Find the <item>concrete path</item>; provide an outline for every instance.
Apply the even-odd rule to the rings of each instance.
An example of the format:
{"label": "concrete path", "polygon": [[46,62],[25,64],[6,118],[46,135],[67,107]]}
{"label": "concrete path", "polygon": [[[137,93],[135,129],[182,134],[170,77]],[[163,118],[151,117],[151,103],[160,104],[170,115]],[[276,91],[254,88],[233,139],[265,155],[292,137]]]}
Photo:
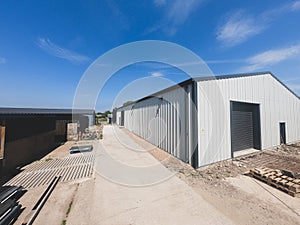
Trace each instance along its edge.
{"label": "concrete path", "polygon": [[77,192],[73,200],[72,208],[67,220],[67,224],[72,225],[96,224],[119,225],[144,225],[149,224],[149,225],[204,224],[233,224],[232,222],[195,192],[185,183],[175,176],[148,153],[134,142],[131,138],[118,128],[107,125],[104,129],[104,139],[98,142],[94,147],[97,152],[96,163],[96,170],[95,179],[80,184]]}

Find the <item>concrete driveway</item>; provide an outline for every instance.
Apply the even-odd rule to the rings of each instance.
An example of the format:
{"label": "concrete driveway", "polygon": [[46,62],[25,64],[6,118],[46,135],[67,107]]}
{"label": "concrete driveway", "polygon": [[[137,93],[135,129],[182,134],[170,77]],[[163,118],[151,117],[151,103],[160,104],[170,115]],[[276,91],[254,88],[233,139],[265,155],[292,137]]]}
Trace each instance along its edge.
{"label": "concrete driveway", "polygon": [[190,224],[234,224],[215,208],[196,193],[185,183],[175,176],[144,149],[140,146],[120,129],[112,126],[106,126],[104,129],[104,139],[96,143],[94,147],[97,155],[95,179],[84,182],[79,185],[73,200],[72,208],[67,219],[67,224],[72,225],[96,224],[119,225],[142,225],[147,224],[152,225],[157,224],[161,225]]}

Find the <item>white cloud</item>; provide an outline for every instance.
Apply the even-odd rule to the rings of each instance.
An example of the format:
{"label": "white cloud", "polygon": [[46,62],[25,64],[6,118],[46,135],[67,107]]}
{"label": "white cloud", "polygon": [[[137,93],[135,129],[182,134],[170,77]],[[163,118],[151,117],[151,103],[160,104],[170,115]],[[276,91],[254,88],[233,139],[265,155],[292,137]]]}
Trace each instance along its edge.
{"label": "white cloud", "polygon": [[242,68],[243,71],[254,71],[256,70],[265,68],[269,66],[274,65],[286,60],[294,57],[300,54],[300,43],[299,45],[295,45],[288,47],[279,49],[271,50],[266,51],[253,56],[247,59],[246,61],[249,65]]}
{"label": "white cloud", "polygon": [[285,4],[278,7],[269,9],[265,11],[259,15],[257,15],[257,21],[264,21],[265,24],[269,23],[276,20],[281,16],[286,14],[291,13],[300,9],[300,2],[299,0],[297,1],[289,2]]}
{"label": "white cloud", "polygon": [[6,63],[6,59],[2,57],[0,57],[0,64],[5,64]]}
{"label": "white cloud", "polygon": [[166,4],[166,0],[154,0],[153,2],[156,7],[158,7],[162,6]]}
{"label": "white cloud", "polygon": [[293,89],[294,90],[300,90],[300,84],[287,84],[289,88]]}
{"label": "white cloud", "polygon": [[298,77],[294,77],[287,79],[283,80],[284,83],[292,82],[293,80],[293,82],[296,81],[300,81],[300,76]]}
{"label": "white cloud", "polygon": [[79,54],[70,50],[63,48],[57,45],[50,41],[50,39],[46,38],[38,38],[36,43],[38,47],[39,47],[43,50],[49,54],[54,56],[60,58],[67,60],[73,63],[82,63],[86,62],[90,60],[89,57],[82,55]]}
{"label": "white cloud", "polygon": [[151,76],[155,77],[159,77],[163,76],[163,73],[161,72],[151,72]]}
{"label": "white cloud", "polygon": [[146,33],[150,33],[159,30],[161,30],[170,36],[174,35],[180,27],[182,25],[187,21],[190,16],[198,7],[203,0],[176,0],[165,2],[167,1],[161,0],[154,0],[154,2],[153,2],[155,6],[164,6],[165,8],[165,13],[161,21],[149,29]]}
{"label": "white cloud", "polygon": [[291,10],[294,11],[299,10],[300,8],[300,1],[296,1],[292,3],[290,7]]}
{"label": "white cloud", "polygon": [[260,33],[264,28],[265,27],[261,24],[257,23],[254,18],[248,15],[246,15],[246,13],[242,11],[237,11],[239,12],[236,12],[232,15],[228,17],[225,23],[221,26],[219,28],[217,31],[217,40],[221,41],[225,46],[230,47],[237,45],[245,41],[251,37]]}
{"label": "white cloud", "polygon": [[[230,14],[221,24],[217,30],[216,35],[217,40],[221,42],[224,46],[229,47],[235,46],[240,44],[246,41],[252,37],[259,34],[265,30],[270,26],[272,22],[277,20],[281,16],[292,12],[300,9],[300,0],[291,3],[287,3],[278,7],[265,10],[265,11],[260,14],[255,15],[251,15],[247,13],[247,12],[243,10],[239,10]],[[224,18],[221,19],[224,20]]]}
{"label": "white cloud", "polygon": [[225,64],[240,63],[246,61],[242,59],[229,59],[227,60],[205,60],[205,63],[208,64]]}
{"label": "white cloud", "polygon": [[127,17],[121,10],[117,3],[113,0],[106,0],[106,2],[108,5],[108,6],[110,9],[113,16],[112,17],[114,22],[117,22],[118,26],[118,28],[123,28],[121,29],[128,30],[130,28],[130,24],[128,19]]}

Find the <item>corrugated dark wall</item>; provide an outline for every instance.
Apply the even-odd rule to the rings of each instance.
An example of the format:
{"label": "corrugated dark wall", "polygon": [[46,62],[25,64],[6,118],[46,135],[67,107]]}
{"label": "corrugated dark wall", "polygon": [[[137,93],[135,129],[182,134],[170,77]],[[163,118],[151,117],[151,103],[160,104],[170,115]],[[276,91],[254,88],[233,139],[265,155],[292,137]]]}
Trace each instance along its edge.
{"label": "corrugated dark wall", "polygon": [[[63,125],[66,127],[68,122],[72,122],[72,115],[30,115],[23,115],[14,116],[10,115],[8,116],[0,116],[0,121],[5,121],[6,132],[5,133],[5,139],[4,158],[0,160],[0,173],[1,177],[15,173],[17,167],[23,166],[44,156],[66,140],[66,135],[67,129],[62,129]],[[79,116],[78,119],[80,122],[80,130],[84,130],[88,125],[88,117],[84,116]],[[60,123],[59,127],[56,123]]]}

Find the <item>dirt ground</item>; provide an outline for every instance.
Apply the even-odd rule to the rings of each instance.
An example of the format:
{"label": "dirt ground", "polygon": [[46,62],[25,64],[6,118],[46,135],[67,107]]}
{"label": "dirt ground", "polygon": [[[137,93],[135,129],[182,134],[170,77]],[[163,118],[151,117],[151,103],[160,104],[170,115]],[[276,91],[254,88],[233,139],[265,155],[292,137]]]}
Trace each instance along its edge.
{"label": "dirt ground", "polygon": [[[257,164],[257,158],[265,158],[267,160],[271,157],[266,153],[260,153],[239,159],[226,161],[218,163],[202,168],[195,170],[172,157],[170,157],[162,162],[166,167],[177,172],[177,176],[190,185],[195,190],[206,200],[211,203],[228,217],[238,224],[281,224],[290,225],[300,224],[300,210],[300,199],[288,195],[261,182],[249,177],[245,181],[245,176],[250,169],[260,166],[268,166],[272,168],[280,168],[281,165],[277,163],[277,159],[282,156],[274,154],[274,161],[260,161]],[[254,188],[253,193],[248,192],[247,188]],[[258,197],[258,192],[263,192],[262,196]],[[274,201],[268,201],[268,197],[272,197]],[[289,151],[288,157],[294,157]],[[296,165],[300,168],[300,162]],[[293,201],[293,207],[289,204]],[[245,185],[240,185],[242,183]]]}
{"label": "dirt ground", "polygon": [[[182,166],[180,162],[175,163],[175,159],[164,161],[164,163],[167,167],[173,169],[178,170],[177,176],[190,185],[195,190],[206,200],[211,203],[232,220],[238,224],[292,224],[300,224],[300,214],[293,209],[287,211],[283,211],[282,208],[286,206],[279,201],[270,203],[262,198],[257,198],[257,192],[263,191],[265,196],[271,194],[259,187],[262,183],[257,180],[254,193],[250,194],[245,190],[233,185],[229,180],[234,178],[237,183],[243,182],[242,174],[247,171],[248,167],[240,164],[235,161],[228,161],[196,170]],[[285,200],[290,201],[294,198],[284,193],[277,193],[284,197]],[[300,203],[299,199],[296,199],[298,208],[300,207]],[[250,185],[246,184],[246,188]]]}
{"label": "dirt ground", "polygon": [[[300,172],[300,143],[295,144],[288,146],[283,146],[242,157],[213,164],[196,170],[172,156],[164,151],[157,148],[140,138],[123,129],[122,130],[130,137],[141,146],[149,150],[148,152],[166,167],[173,172],[203,198],[210,203],[236,224],[257,224],[261,225],[270,224],[278,224],[291,225],[300,224],[300,198],[295,198],[255,179],[246,175],[250,169],[261,166],[265,166],[291,170],[296,173]],[[93,178],[66,183],[59,183],[36,220],[36,224],[48,224],[49,220],[53,224],[64,224],[64,222],[72,212],[72,204],[80,204],[72,201],[76,195],[78,187],[84,185],[88,190],[93,188]],[[20,201],[26,209],[19,218],[18,222],[23,220],[23,219],[39,197],[45,188],[44,186],[29,190]],[[68,155],[68,149],[76,142],[67,142],[42,159],[47,161],[47,158],[60,158]],[[76,144],[87,144],[82,141]]]}
{"label": "dirt ground", "polygon": [[[196,192],[213,205],[237,224],[259,224],[263,225],[270,224],[278,224],[291,225],[300,224],[300,198],[295,198],[248,176],[247,173],[252,168],[263,166],[273,168],[286,169],[291,170],[296,173],[300,172],[300,143],[287,146],[282,146],[230,160],[228,160],[197,169],[196,170],[167,153],[153,146],[149,153],[151,154],[165,166],[169,169],[175,172],[177,176],[193,188]],[[136,140],[140,145],[150,149],[151,145],[140,138],[128,132],[126,133]]]}

